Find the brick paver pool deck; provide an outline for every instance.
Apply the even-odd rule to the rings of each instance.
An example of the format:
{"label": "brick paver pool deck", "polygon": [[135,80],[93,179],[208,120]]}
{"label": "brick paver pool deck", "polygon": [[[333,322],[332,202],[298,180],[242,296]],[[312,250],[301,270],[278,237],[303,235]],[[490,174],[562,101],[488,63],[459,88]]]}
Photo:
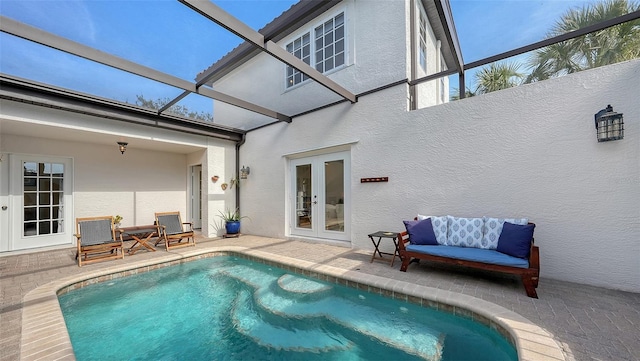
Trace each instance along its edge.
{"label": "brick paver pool deck", "polygon": [[19,360],[22,352],[23,359],[40,360],[74,359],[61,336],[65,324],[59,320],[59,310],[56,298],[51,296],[60,283],[84,279],[88,276],[181,258],[210,250],[239,248],[251,254],[323,273],[343,276],[358,285],[370,284],[372,289],[386,289],[419,298],[424,297],[424,303],[430,298],[463,307],[504,321],[510,327],[518,328],[521,349],[527,350],[526,360],[640,360],[640,294],[618,291],[541,278],[538,290],[539,300],[527,297],[518,278],[428,263],[410,265],[407,273],[400,272],[398,262],[391,268],[388,263],[377,261],[370,263],[370,252],[323,244],[250,236],[243,236],[236,239],[198,239],[198,245],[168,252],[159,247],[157,252],[139,252],[122,260],[109,261],[78,267],[74,259],[75,249],[63,249],[0,257],[0,361]]}

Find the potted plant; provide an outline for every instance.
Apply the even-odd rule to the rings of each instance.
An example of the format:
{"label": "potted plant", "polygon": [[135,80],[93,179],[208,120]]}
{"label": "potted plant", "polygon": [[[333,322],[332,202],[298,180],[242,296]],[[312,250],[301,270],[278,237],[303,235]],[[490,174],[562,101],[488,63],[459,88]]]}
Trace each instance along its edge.
{"label": "potted plant", "polygon": [[123,217],[119,215],[115,215],[117,216],[113,217],[113,222],[116,227],[116,228],[120,228]]}
{"label": "potted plant", "polygon": [[240,227],[240,220],[244,218],[249,218],[246,216],[240,216],[238,208],[233,211],[229,209],[223,212],[219,210],[219,216],[225,223],[226,234],[235,234],[239,233]]}

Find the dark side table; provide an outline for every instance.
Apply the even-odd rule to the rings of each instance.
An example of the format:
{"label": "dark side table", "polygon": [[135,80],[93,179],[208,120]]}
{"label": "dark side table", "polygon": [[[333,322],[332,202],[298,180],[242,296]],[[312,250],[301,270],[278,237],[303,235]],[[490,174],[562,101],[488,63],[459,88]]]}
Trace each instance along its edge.
{"label": "dark side table", "polygon": [[[383,255],[392,255],[391,262],[391,266],[393,266],[396,256],[400,257],[398,246],[398,232],[379,231],[368,235],[372,242],[375,248],[371,259],[370,263],[372,263],[374,259],[380,259],[384,260]],[[378,249],[383,238],[387,238],[392,240],[395,248],[394,253],[383,252]],[[377,241],[373,238],[378,237]]]}

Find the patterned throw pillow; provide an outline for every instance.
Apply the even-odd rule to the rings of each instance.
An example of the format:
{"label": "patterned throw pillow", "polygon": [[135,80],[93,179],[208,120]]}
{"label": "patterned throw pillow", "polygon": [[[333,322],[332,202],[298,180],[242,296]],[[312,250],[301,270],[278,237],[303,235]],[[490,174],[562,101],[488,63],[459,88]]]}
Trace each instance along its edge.
{"label": "patterned throw pillow", "polygon": [[467,218],[447,216],[448,222],[447,245],[465,247],[481,248],[481,244],[483,237],[482,227],[484,223],[482,218]]}
{"label": "patterned throw pillow", "polygon": [[448,220],[447,216],[426,216],[418,214],[416,218],[419,220],[423,220],[431,217],[432,227],[438,244],[443,245],[447,245],[447,238]]}
{"label": "patterned throw pillow", "polygon": [[528,219],[526,218],[514,219],[516,218],[491,218],[484,216],[484,224],[482,244],[481,248],[494,250],[497,249],[500,236],[501,235],[504,223],[507,222],[518,225],[528,225]]}

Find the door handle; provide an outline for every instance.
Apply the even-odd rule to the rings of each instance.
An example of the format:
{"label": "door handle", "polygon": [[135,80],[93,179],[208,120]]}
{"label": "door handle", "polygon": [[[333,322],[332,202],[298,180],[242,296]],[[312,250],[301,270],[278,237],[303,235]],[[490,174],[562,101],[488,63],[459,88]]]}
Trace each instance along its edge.
{"label": "door handle", "polygon": [[6,211],[8,207],[5,205],[1,207],[4,212],[5,209]]}

